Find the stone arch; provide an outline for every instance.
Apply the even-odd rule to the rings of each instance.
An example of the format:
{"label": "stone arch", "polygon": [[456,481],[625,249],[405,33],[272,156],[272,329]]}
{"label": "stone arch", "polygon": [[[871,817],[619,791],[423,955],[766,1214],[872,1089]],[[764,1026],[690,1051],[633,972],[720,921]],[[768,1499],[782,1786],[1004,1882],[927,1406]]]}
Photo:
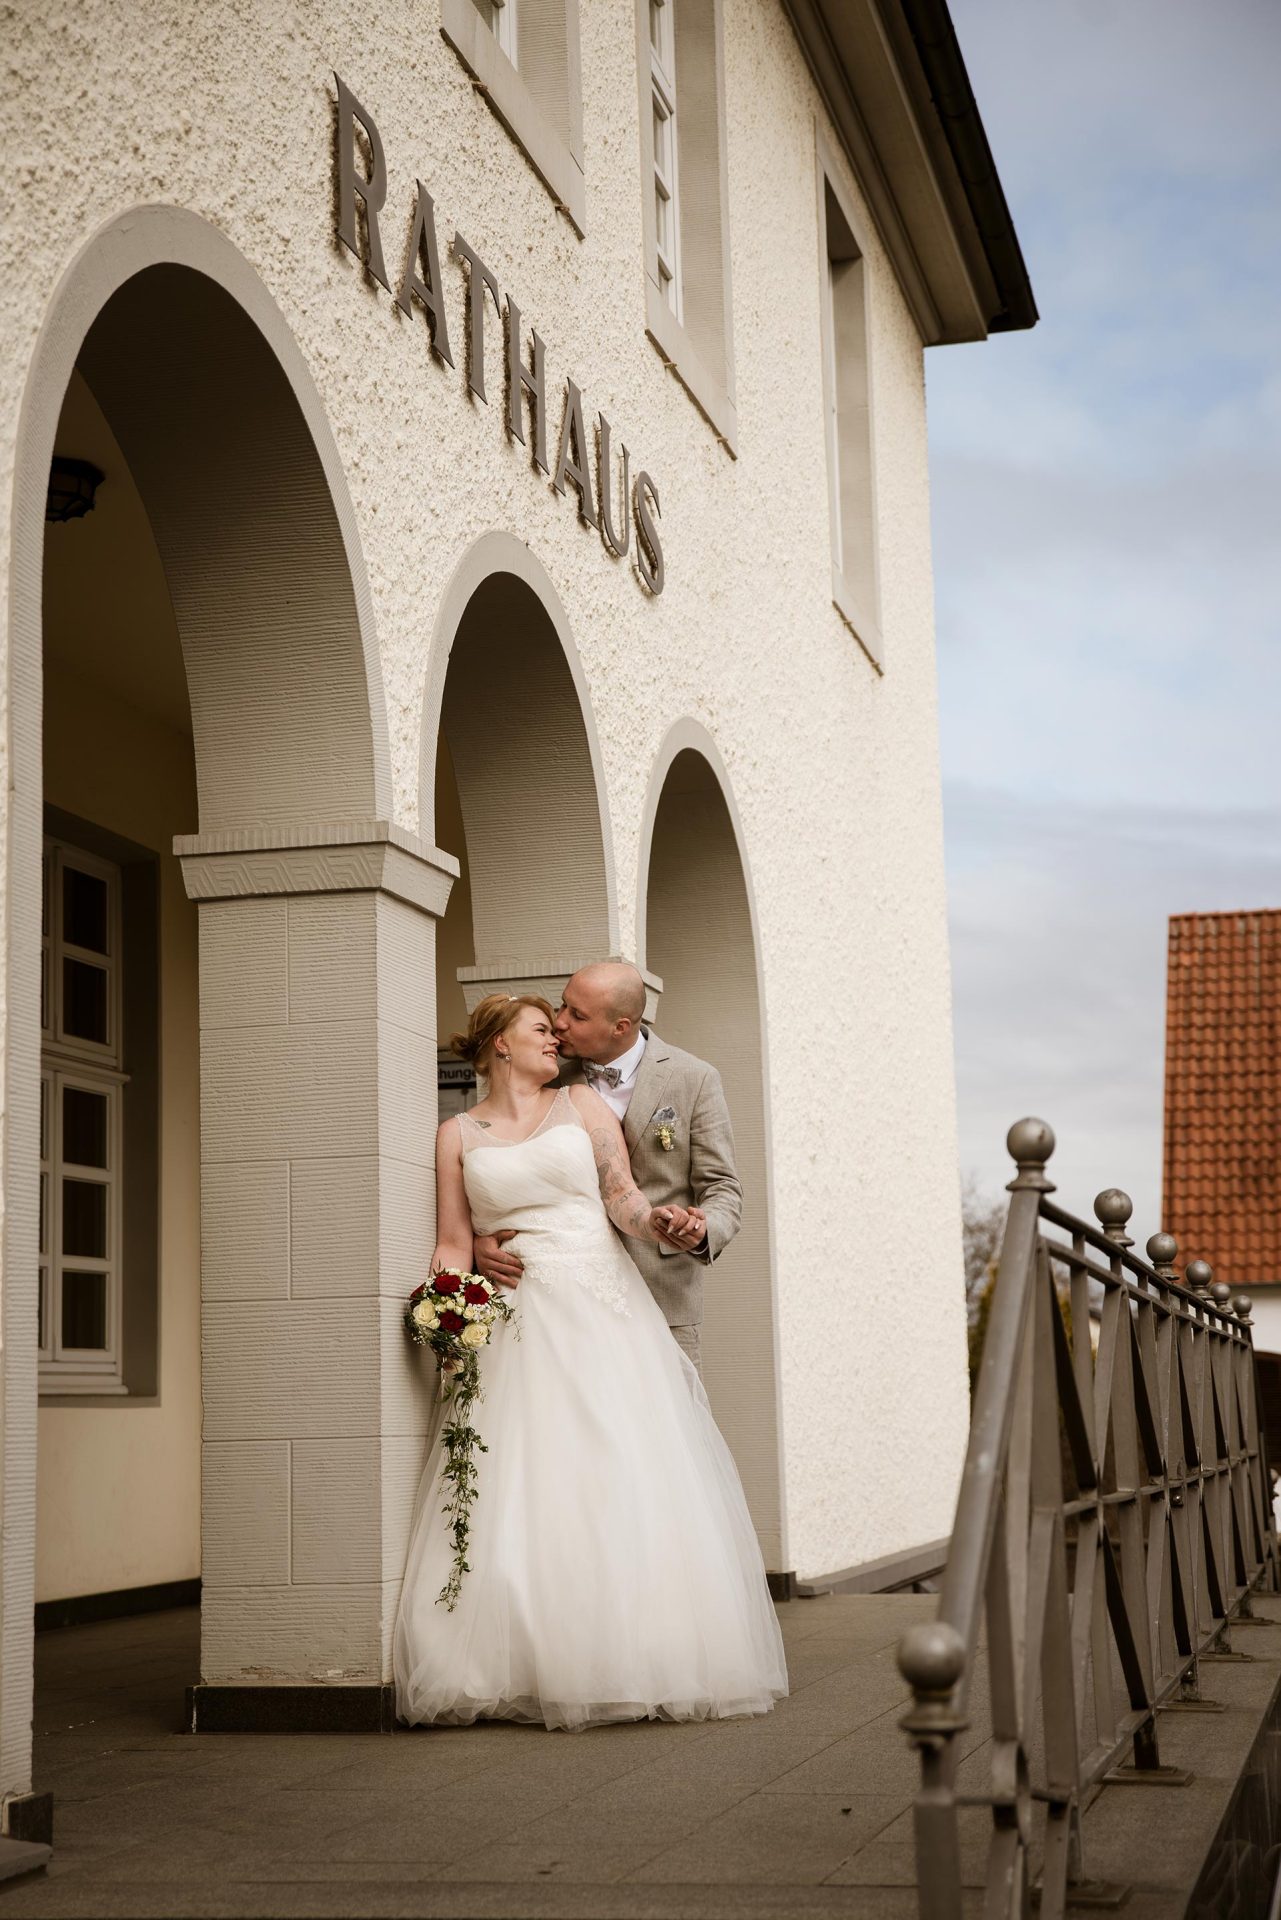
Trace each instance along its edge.
{"label": "stone arch", "polygon": [[424,702],[420,769],[420,831],[428,841],[443,837],[435,812],[442,742],[452,765],[465,848],[448,848],[465,859],[455,912],[470,898],[471,964],[464,970],[463,997],[470,1006],[489,989],[523,983],[554,991],[581,961],[618,951],[619,925],[603,761],[586,682],[566,612],[546,572],[527,546],[508,532],[483,535],[464,556],[445,590],[434,630]]}
{"label": "stone arch", "polygon": [[[322,807],[342,818],[390,818],[391,778],[384,692],[369,591],[345,477],[320,398],[285,319],[247,262],[218,230],[184,210],[147,207],[118,218],[87,243],[63,277],[36,345],[19,427],[14,508],[11,656],[14,677],[39,674],[39,603],[43,524],[43,480],[67,383],[78,360],[119,440],[147,505],[171,589],[186,662],[196,743],[202,833],[312,821]],[[289,729],[254,727],[254,712],[289,715]],[[233,569],[241,587],[234,601],[226,590]],[[183,446],[186,462],[175,476],[172,455]]]}
{"label": "stone arch", "polygon": [[745,1194],[743,1229],[718,1262],[705,1291],[704,1374],[713,1407],[736,1459],[769,1569],[787,1569],[774,1270],[767,1051],[761,999],[758,930],[749,870],[731,786],[714,740],[698,723],[684,718],[666,734],[655,761],[644,808],[638,868],[637,934],[640,963],[664,983],[657,1023],[664,1038],[714,1062],[723,1077]]}
{"label": "stone arch", "polygon": [[20,1793],[29,1782],[36,1381],[35,1302],[22,1278],[35,1269],[39,1080],[40,857],[42,820],[42,569],[46,483],[60,413],[74,367],[86,374],[144,499],[174,605],[191,703],[202,844],[233,846],[332,837],[334,828],[390,817],[391,775],[381,671],[368,586],[338,451],[298,345],[264,285],[226,237],[197,216],[173,207],[140,207],[113,220],[88,240],[60,280],[35,343],[18,421],[10,555],[5,1116],[0,1456],[6,1549],[0,1598],[0,1790]]}

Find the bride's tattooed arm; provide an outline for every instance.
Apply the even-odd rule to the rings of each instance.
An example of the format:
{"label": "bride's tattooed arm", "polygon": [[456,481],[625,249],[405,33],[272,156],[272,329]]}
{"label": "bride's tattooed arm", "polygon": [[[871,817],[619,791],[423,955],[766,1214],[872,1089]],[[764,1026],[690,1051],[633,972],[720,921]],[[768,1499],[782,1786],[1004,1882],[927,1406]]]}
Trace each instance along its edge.
{"label": "bride's tattooed arm", "polygon": [[668,1238],[669,1232],[678,1230],[685,1217],[681,1208],[654,1209],[635,1183],[620,1124],[599,1096],[589,1090],[574,1089],[572,1098],[587,1128],[597,1168],[601,1198],[611,1221],[619,1231],[651,1243]]}

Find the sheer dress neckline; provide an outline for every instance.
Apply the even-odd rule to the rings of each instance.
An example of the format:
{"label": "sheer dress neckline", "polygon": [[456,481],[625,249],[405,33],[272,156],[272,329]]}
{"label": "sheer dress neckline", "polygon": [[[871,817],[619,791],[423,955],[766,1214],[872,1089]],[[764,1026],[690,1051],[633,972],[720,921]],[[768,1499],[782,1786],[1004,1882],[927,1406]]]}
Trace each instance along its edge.
{"label": "sheer dress neckline", "polygon": [[470,1112],[466,1110],[458,1115],[461,1143],[464,1154],[486,1147],[497,1148],[517,1147],[531,1142],[549,1128],[555,1116],[559,1124],[582,1125],[569,1097],[568,1089],[562,1087],[557,1090],[547,1111],[531,1132],[517,1139],[508,1139],[492,1134],[487,1126],[473,1118]]}

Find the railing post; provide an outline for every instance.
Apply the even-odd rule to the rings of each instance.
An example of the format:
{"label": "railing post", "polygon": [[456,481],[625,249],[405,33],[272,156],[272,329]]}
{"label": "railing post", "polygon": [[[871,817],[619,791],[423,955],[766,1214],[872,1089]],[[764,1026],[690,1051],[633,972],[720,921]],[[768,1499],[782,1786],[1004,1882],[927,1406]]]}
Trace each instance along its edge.
{"label": "railing post", "polygon": [[959,1633],[943,1620],[914,1625],[904,1634],[898,1648],[898,1665],[913,1691],[913,1705],[899,1723],[920,1755],[923,1779],[914,1803],[914,1826],[918,1881],[918,1901],[921,1920],[959,1920],[961,1909],[961,1877],[955,1784],[957,1761],[956,1739],[969,1723],[952,1702],[964,1669],[966,1649]]}

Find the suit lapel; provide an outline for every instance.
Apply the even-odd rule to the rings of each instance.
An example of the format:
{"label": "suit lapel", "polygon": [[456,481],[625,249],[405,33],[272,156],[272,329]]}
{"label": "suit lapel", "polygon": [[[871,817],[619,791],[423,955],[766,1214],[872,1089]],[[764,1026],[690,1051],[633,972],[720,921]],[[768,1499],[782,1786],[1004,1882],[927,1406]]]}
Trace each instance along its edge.
{"label": "suit lapel", "polygon": [[671,1075],[670,1052],[652,1031],[648,1038],[624,1121],[624,1136],[630,1155],[634,1153],[649,1120],[658,1106]]}

